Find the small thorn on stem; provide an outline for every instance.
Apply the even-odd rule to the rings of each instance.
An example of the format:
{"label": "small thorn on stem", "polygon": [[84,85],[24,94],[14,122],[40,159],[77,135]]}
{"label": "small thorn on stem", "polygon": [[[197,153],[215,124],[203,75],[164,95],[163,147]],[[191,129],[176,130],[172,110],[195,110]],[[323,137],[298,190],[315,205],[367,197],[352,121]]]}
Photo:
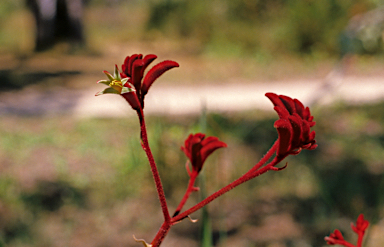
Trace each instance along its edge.
{"label": "small thorn on stem", "polygon": [[197,219],[192,219],[188,214],[188,219],[193,223],[195,223],[199,220]]}
{"label": "small thorn on stem", "polygon": [[134,235],[133,236],[133,237],[136,242],[140,242],[143,243],[144,247],[152,247],[152,245],[147,243],[146,242],[145,240],[141,239],[136,239]]}
{"label": "small thorn on stem", "polygon": [[194,192],[200,191],[200,188],[198,187],[192,187],[192,191],[196,191]]}

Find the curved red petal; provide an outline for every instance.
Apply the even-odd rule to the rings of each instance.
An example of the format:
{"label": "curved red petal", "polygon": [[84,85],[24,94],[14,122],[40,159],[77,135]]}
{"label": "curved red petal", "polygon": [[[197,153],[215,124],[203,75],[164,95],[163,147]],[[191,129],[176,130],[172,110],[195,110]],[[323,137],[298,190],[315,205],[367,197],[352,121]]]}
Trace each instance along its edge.
{"label": "curved red petal", "polygon": [[[310,114],[310,110],[309,107],[306,107],[303,112],[303,119],[308,121],[312,121],[313,118]],[[310,118],[312,117],[312,119]]]}
{"label": "curved red petal", "polygon": [[176,62],[169,60],[167,60],[160,63],[159,63],[150,69],[146,75],[143,81],[141,92],[143,96],[146,95],[150,87],[156,79],[160,76],[165,72],[175,67],[179,67],[179,64]]}
{"label": "curved red petal", "polygon": [[190,160],[191,160],[190,145],[191,147],[190,142],[191,144],[190,140],[194,137],[192,136],[194,135],[190,134],[187,139],[186,139],[184,143],[184,148],[182,145],[181,149]]}
{"label": "curved red petal", "polygon": [[341,232],[337,229],[334,231],[335,238],[339,240],[344,240],[344,239]]}
{"label": "curved red petal", "polygon": [[279,142],[277,150],[277,156],[283,156],[287,154],[290,151],[291,147],[292,134],[293,130],[290,122],[286,119],[280,119],[275,122],[274,126],[277,130],[279,135],[278,142]]}
{"label": "curved red petal", "polygon": [[291,144],[292,145],[291,149],[294,149],[300,147],[302,132],[302,120],[296,112],[294,115],[289,116],[289,118],[288,118],[292,126],[293,132],[293,134]]}
{"label": "curved red petal", "polygon": [[132,67],[132,83],[134,86],[137,92],[140,92],[141,85],[141,81],[143,76],[142,72],[141,72],[144,65],[143,60],[139,59],[137,59],[133,62]]}
{"label": "curved red petal", "polygon": [[266,93],[265,96],[269,98],[273,104],[275,106],[279,106],[283,108],[285,108],[285,106],[277,94],[273,93]]}
{"label": "curved red petal", "polygon": [[302,145],[308,144],[310,141],[310,127],[308,122],[304,120],[302,123],[302,135],[301,139]]}
{"label": "curved red petal", "polygon": [[202,140],[202,144],[203,146],[208,144],[212,142],[218,141],[219,140],[218,138],[213,136],[208,136],[210,137],[205,138]]}
{"label": "curved red petal", "polygon": [[317,148],[319,146],[316,144],[311,144],[311,146],[305,149],[312,150],[313,150]]}
{"label": "curved red petal", "polygon": [[295,109],[296,107],[296,112],[302,119],[303,117],[303,112],[305,108],[303,104],[298,99],[294,99]]}
{"label": "curved red petal", "polygon": [[142,54],[135,54],[131,55],[127,62],[127,69],[130,77],[132,77],[133,70],[132,72],[133,63],[138,59],[141,59],[142,58]]}
{"label": "curved red petal", "polygon": [[291,114],[296,113],[296,109],[295,104],[293,99],[287,96],[283,95],[279,95],[279,97],[285,106],[286,108],[290,113]]}
{"label": "curved red petal", "polygon": [[313,141],[315,139],[315,135],[316,135],[315,131],[311,131],[313,132],[310,132],[309,137],[309,141]]}
{"label": "curved red petal", "polygon": [[131,76],[130,71],[129,62],[130,60],[130,56],[127,56],[125,59],[123,64],[122,65],[122,69],[123,73],[124,73],[129,77]]}
{"label": "curved red petal", "polygon": [[143,68],[144,71],[149,65],[149,64],[157,58],[157,56],[153,54],[149,54],[147,55],[143,58],[144,65]]}
{"label": "curved red petal", "polygon": [[193,137],[197,137],[201,139],[202,141],[204,139],[206,135],[202,133],[197,133],[193,135]]}
{"label": "curved red petal", "polygon": [[283,118],[288,119],[288,118],[290,115],[290,114],[286,108],[279,106],[275,106],[274,109],[277,113],[279,117],[279,118]]}
{"label": "curved red petal", "polygon": [[201,154],[201,158],[202,166],[209,155],[210,155],[216,150],[220,148],[227,147],[227,144],[221,141],[217,140],[216,140],[208,143],[202,147],[200,152]]}

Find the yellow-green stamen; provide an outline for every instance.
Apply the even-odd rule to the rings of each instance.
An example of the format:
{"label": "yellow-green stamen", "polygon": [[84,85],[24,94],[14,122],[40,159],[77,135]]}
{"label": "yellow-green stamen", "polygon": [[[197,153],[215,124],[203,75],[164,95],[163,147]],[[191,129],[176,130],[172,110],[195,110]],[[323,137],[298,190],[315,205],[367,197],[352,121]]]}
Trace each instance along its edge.
{"label": "yellow-green stamen", "polygon": [[113,80],[109,85],[110,87],[114,89],[120,93],[121,93],[123,87],[122,82],[117,80]]}

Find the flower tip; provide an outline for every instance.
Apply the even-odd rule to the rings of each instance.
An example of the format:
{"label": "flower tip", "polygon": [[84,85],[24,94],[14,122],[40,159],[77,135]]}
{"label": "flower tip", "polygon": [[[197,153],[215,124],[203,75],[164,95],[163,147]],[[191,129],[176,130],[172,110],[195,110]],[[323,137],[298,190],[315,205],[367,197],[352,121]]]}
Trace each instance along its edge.
{"label": "flower tip", "polygon": [[271,92],[267,92],[266,94],[265,92],[265,96],[269,98],[271,97],[278,96],[276,94]]}

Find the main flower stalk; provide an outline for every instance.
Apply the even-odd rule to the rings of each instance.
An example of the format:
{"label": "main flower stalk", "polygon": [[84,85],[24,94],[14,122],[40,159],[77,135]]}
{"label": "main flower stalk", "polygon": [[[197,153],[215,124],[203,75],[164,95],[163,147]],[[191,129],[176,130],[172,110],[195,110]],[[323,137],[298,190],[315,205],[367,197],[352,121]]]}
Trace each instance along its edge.
{"label": "main flower stalk", "polygon": [[141,139],[142,147],[146,154],[149,162],[150,164],[151,170],[155,183],[158,195],[162,210],[165,222],[170,222],[170,216],[168,208],[164,191],[159,173],[149,145],[148,140],[146,126],[143,112],[142,110],[137,112],[140,121],[141,133]]}

